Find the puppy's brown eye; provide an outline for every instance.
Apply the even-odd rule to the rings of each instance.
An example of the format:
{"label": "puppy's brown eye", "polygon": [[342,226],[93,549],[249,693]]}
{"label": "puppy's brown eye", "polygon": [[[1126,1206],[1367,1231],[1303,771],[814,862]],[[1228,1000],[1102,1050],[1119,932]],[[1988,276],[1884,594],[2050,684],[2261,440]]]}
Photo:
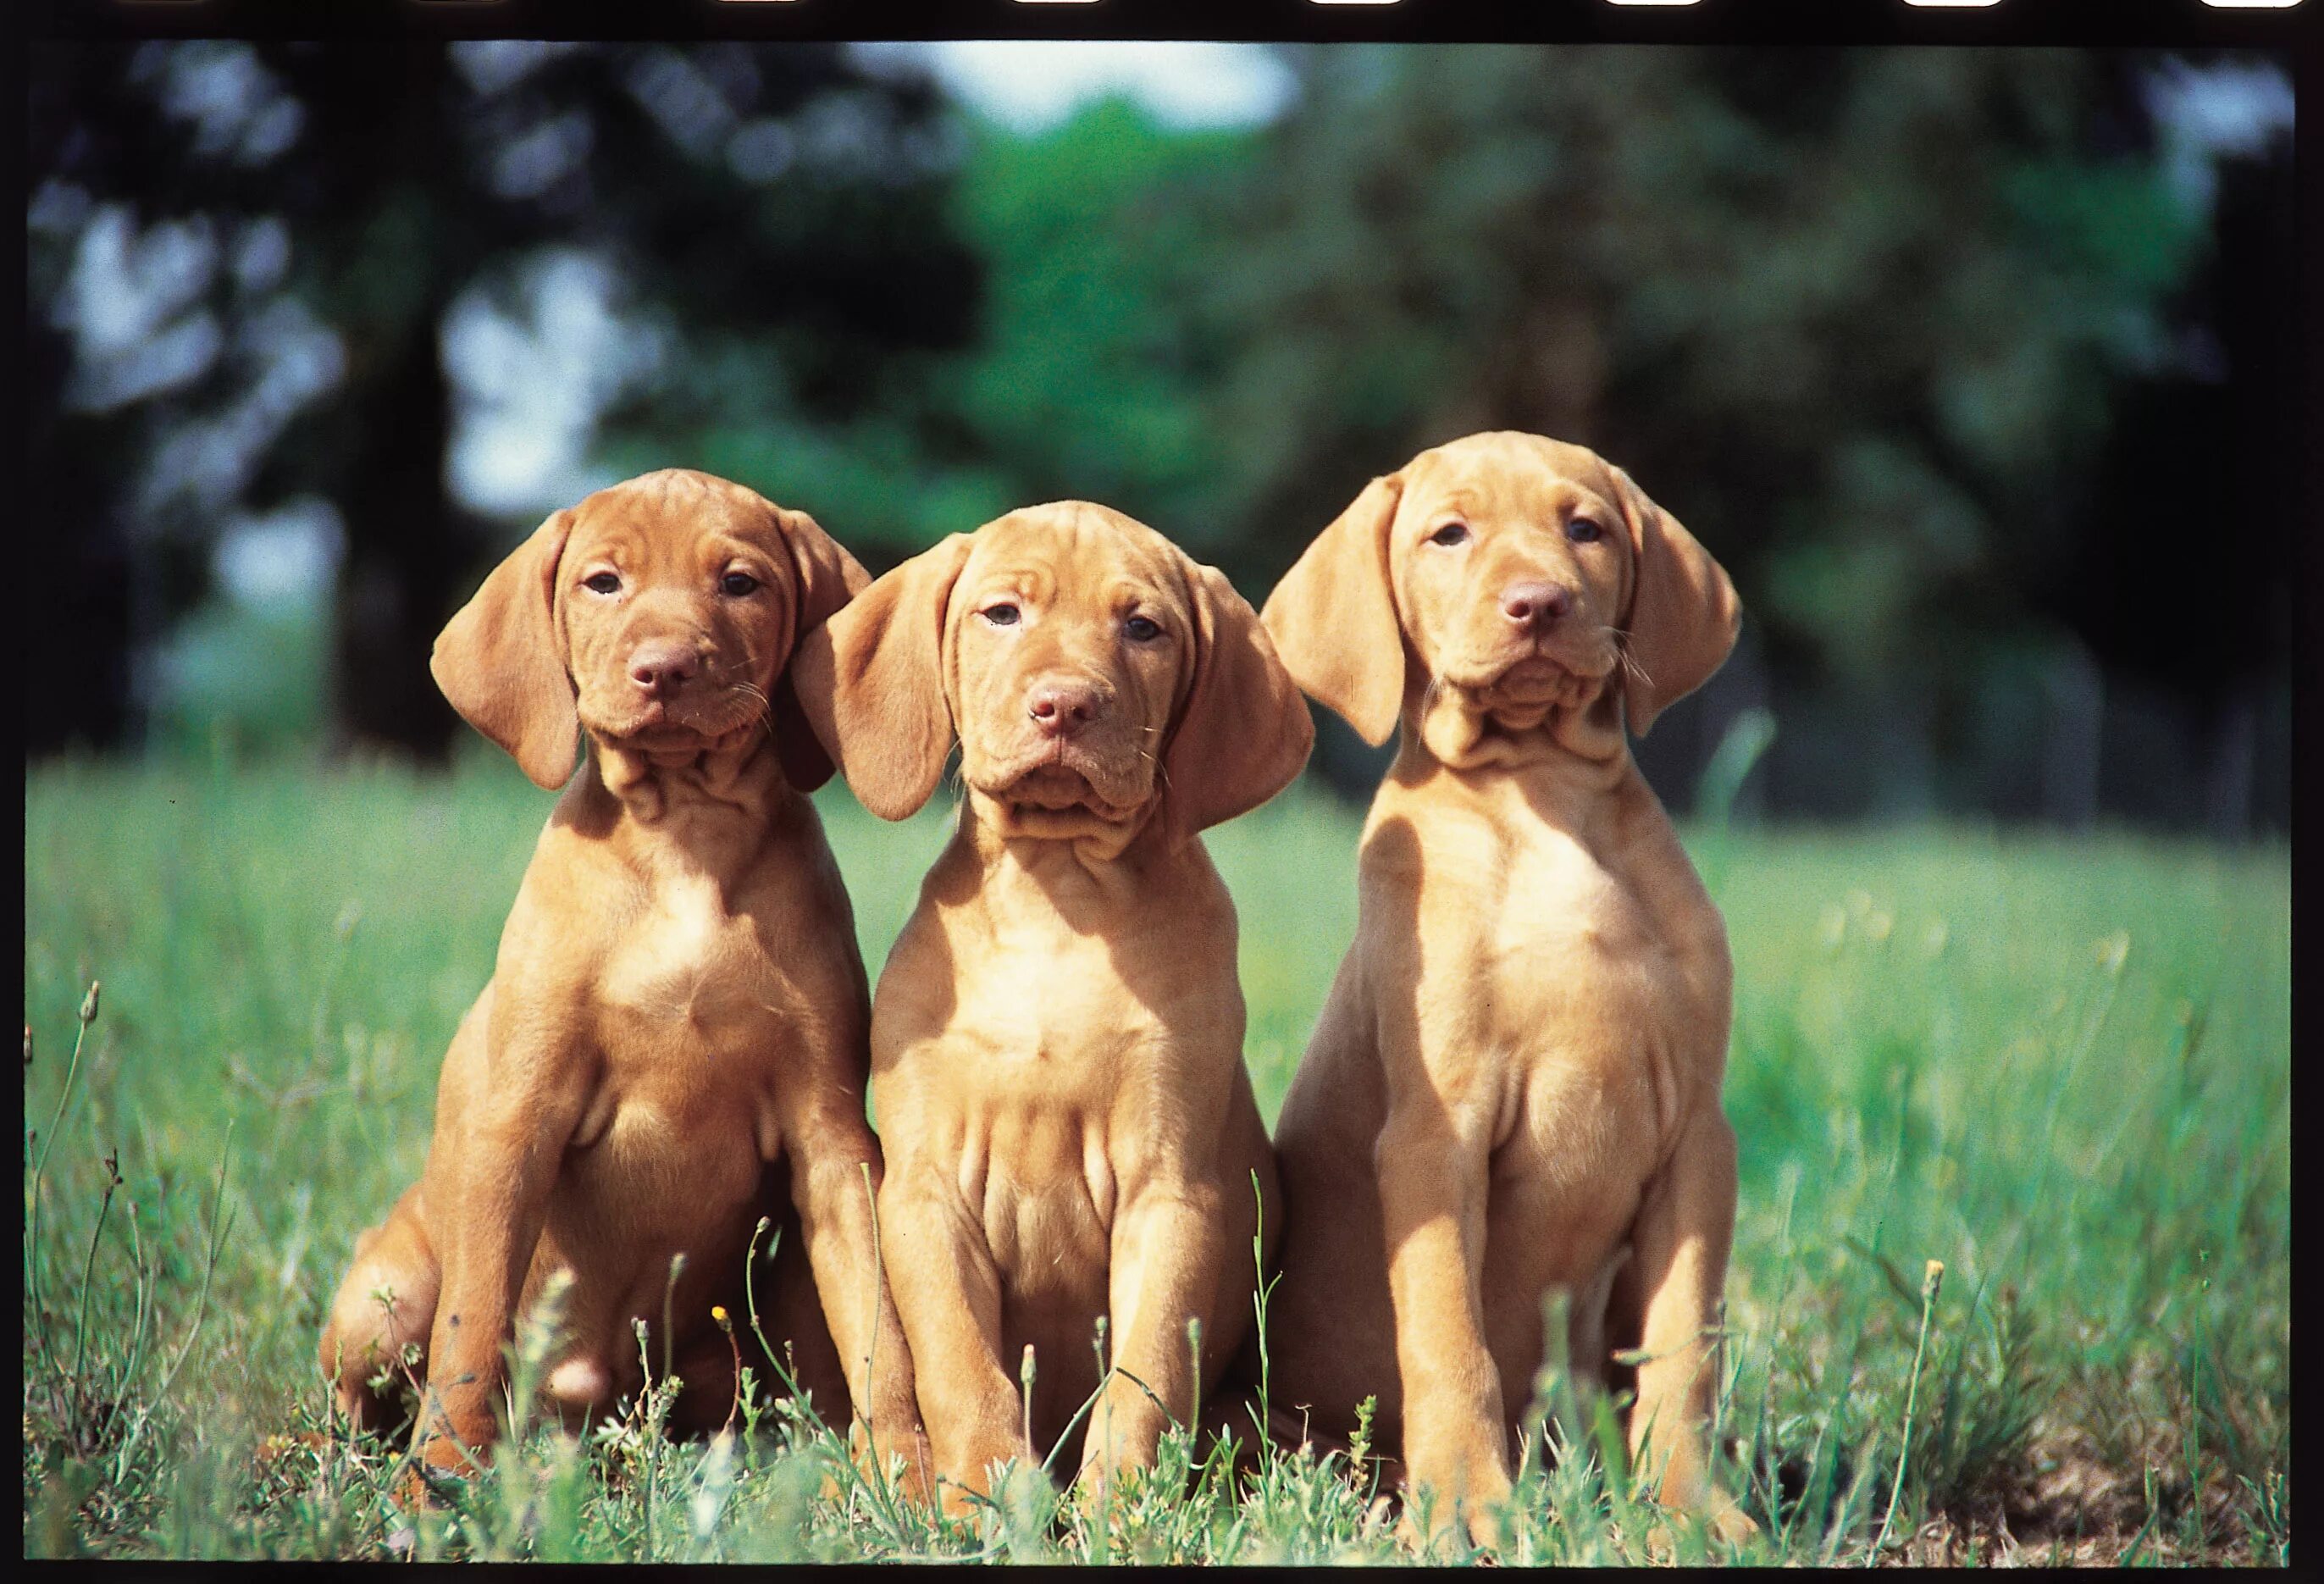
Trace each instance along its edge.
{"label": "puppy's brown eye", "polygon": [[1570,540],[1578,543],[1590,543],[1598,541],[1602,537],[1603,531],[1600,526],[1592,520],[1578,517],[1569,521],[1566,530]]}
{"label": "puppy's brown eye", "polygon": [[743,597],[754,593],[761,585],[759,580],[747,573],[738,572],[729,572],[721,578],[720,585],[723,593],[733,597]]}
{"label": "puppy's brown eye", "polygon": [[1139,641],[1149,641],[1161,636],[1162,628],[1151,620],[1141,615],[1133,615],[1124,622],[1124,631],[1132,640]]}
{"label": "puppy's brown eye", "polygon": [[1019,622],[1020,613],[1017,606],[1010,603],[1000,603],[986,609],[980,613],[987,622],[995,626],[1004,626],[1014,625]]}
{"label": "puppy's brown eye", "polygon": [[585,586],[602,595],[610,595],[619,592],[621,585],[620,578],[611,572],[601,572],[585,580]]}
{"label": "puppy's brown eye", "polygon": [[1429,542],[1446,548],[1456,547],[1468,541],[1471,536],[1466,524],[1455,521],[1443,524],[1431,535]]}

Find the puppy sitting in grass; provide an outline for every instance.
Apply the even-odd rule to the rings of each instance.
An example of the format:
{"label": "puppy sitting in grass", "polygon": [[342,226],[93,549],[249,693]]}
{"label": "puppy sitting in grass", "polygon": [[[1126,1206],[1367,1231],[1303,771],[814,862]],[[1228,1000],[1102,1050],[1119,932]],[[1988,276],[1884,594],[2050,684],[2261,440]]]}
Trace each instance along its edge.
{"label": "puppy sitting in grass", "polygon": [[[1359,925],[1277,1119],[1286,1210],[1282,1281],[1269,1313],[1273,1402],[1311,1407],[1315,1432],[1344,1439],[1364,1396],[1379,1395],[1378,1447],[1405,1463],[1408,1499],[1487,1544],[1511,1483],[1514,1436],[1544,1358],[1563,1352],[1582,1377],[1637,1390],[1627,1433],[1669,1504],[1707,1515],[1729,1535],[1752,1525],[1710,1479],[1705,1435],[1716,1383],[1720,1295],[1735,1214],[1737,1145],[1720,1102],[1731,1009],[1726,931],[1627,743],[1723,663],[1737,634],[1740,607],[1723,569],[1623,473],[1585,449],[1530,435],[1489,432],[1437,447],[1370,486],[1308,548],[1268,598],[1263,619],[1300,686],[1378,744],[1401,725],[1401,743],[1361,836]],[[1545,1333],[1545,1298],[1564,1294],[1571,1331],[1554,1346]]]}
{"label": "puppy sitting in grass", "polygon": [[[1064,1456],[1085,1503],[1117,1472],[1151,1465],[1168,1422],[1194,1423],[1199,1385],[1189,1322],[1200,1322],[1199,1387],[1215,1385],[1252,1317],[1255,1174],[1275,1230],[1273,1162],[1245,1066],[1234,907],[1195,833],[1265,802],[1296,775],[1313,741],[1307,709],[1250,607],[1215,569],[1195,564],[1153,530],[1102,506],[1071,502],[1022,510],[938,545],[888,574],[804,643],[795,665],[803,705],[860,799],[883,818],[908,817],[935,793],[956,732],[965,797],[955,833],[932,870],[880,979],[872,1017],[873,1100],[890,1168],[880,1198],[885,1263],[917,1365],[919,1396],[948,1510],[969,1511],[998,1461]],[[1102,1376],[1092,1342],[1103,1316],[1111,1368]],[[1067,1436],[1074,1415],[1095,1391],[1085,1425]]]}
{"label": "puppy sitting in grass", "polygon": [[868,998],[848,900],[807,793],[832,770],[790,701],[784,668],[794,645],[866,583],[862,569],[809,518],[702,473],[670,469],[610,488],[553,515],[501,565],[438,639],[432,669],[449,701],[543,787],[566,787],[525,873],[488,983],[459,1027],[442,1066],[434,1132],[422,1177],[359,1242],[322,1336],[320,1363],[357,1425],[386,1428],[401,1416],[394,1375],[420,1389],[418,1441],[425,1465],[456,1471],[486,1456],[513,1322],[554,1283],[567,1296],[544,1391],[568,1421],[606,1414],[642,1384],[637,1321],[656,1371],[668,1360],[681,1382],[674,1424],[698,1432],[729,1418],[737,1387],[733,1347],[712,1309],[745,1317],[745,1259],[762,1216],[779,1226],[779,1258],[755,1285],[761,1322],[830,1423],[866,1422],[872,1449],[922,1462],[911,1358],[876,1261],[872,1200],[881,1161],[864,1114]]}

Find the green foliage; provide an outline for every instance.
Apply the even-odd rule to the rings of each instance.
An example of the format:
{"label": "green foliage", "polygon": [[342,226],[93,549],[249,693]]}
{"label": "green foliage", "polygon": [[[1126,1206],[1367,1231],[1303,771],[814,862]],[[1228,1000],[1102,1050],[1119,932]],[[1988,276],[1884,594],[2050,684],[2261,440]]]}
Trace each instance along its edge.
{"label": "green foliage", "polygon": [[1714,542],[1762,621],[1846,675],[1867,675],[1894,658],[1896,642],[1941,643],[1955,590],[1974,585],[1991,622],[2019,619],[1999,572],[2057,524],[2033,522],[2088,447],[2111,373],[2150,350],[2163,296],[2185,277],[2197,232],[2149,159],[2094,153],[2089,126],[2106,69],[2086,58],[2034,52],[1840,51],[1806,61],[1748,52],[1494,48],[1311,53],[1299,111],[1266,134],[1214,235],[1236,238],[1235,268],[1215,271],[1206,305],[1224,362],[1212,408],[1234,464],[1224,511],[1244,536],[1286,535],[1251,556],[1279,564],[1363,482],[1423,445],[1475,428],[1520,427],[1584,440],[1616,456]]}
{"label": "green foliage", "polygon": [[[1027,1470],[969,1521],[942,1524],[860,1479],[814,1420],[752,1394],[725,1441],[674,1442],[649,1431],[668,1394],[659,1387],[585,1443],[521,1415],[495,1469],[415,1521],[390,1501],[401,1451],[331,1425],[311,1349],[352,1242],[420,1167],[442,1046],[480,984],[548,798],[482,749],[446,779],[392,769],[54,764],[26,780],[24,1532],[27,1554],[795,1561],[872,1557],[1321,1561],[1401,1555],[1377,1463],[1309,1452],[1232,1455],[1174,1435],[1164,1478],[1124,1487],[1103,1529]],[[2185,1558],[2282,1562],[2290,1551],[2288,862],[2282,846],[2228,851],[2108,835],[2070,842],[1920,824],[1861,834],[1690,831],[1731,931],[1738,989],[1726,1101],[1743,1147],[1720,1415],[1738,1488],[1764,1527],[1750,1561],[1866,1561],[1895,1499],[1886,1550],[1911,1560]],[[1354,817],[1298,792],[1206,839],[1238,901],[1254,1087],[1272,1117],[1354,921]],[[1505,1560],[1572,1563],[1645,1559],[1657,1523],[1585,1402],[1553,1367],[1538,1385],[1533,1442],[1499,1552]],[[833,788],[820,799],[875,972],[946,829],[941,811],[883,826]],[[1663,1537],[1681,1561],[1720,1554],[1682,1524]],[[1919,1273],[1931,1257],[1948,1273],[1924,1307]],[[755,1380],[773,1371],[736,1318]]]}
{"label": "green foliage", "polygon": [[[2126,391],[2149,380],[2236,435],[2258,432],[2186,377],[2185,346],[2212,345],[2243,392],[2268,379],[2212,300],[2227,230],[2173,184],[2136,89],[2150,58],[2066,51],[1356,46],[1286,51],[1300,88],[1275,123],[1231,132],[1173,130],[1117,97],[1028,136],[978,119],[924,78],[824,47],[490,45],[392,58],[358,48],[195,42],[42,52],[33,83],[32,322],[51,536],[110,657],[41,711],[39,742],[114,738],[148,706],[163,744],[324,735],[433,751],[454,728],[420,663],[436,626],[532,516],[478,523],[442,490],[466,400],[442,358],[447,324],[478,302],[522,308],[545,261],[586,259],[625,336],[587,377],[588,468],[607,478],[676,463],[708,466],[810,511],[876,569],[1012,507],[1060,497],[1107,501],[1225,568],[1254,601],[1364,482],[1431,443],[1489,426],[1537,429],[1596,445],[1698,532],[1738,578],[1754,640],[1748,660],[1796,700],[1775,785],[1826,787],[1832,807],[2031,807],[2079,818],[2071,777],[2026,769],[2023,740],[2104,697],[2110,741],[2185,703],[2219,726],[2218,699],[2281,660],[2273,626],[2229,612],[2169,621],[2225,668],[2158,668],[2174,698],[2145,710],[2113,680],[2143,662],[2170,591],[2093,576],[2150,491],[2103,492]],[[203,604],[213,539],[243,509],[315,495],[335,502],[346,531],[339,597],[316,634],[267,629]],[[94,401],[70,346],[73,264],[119,204],[163,275],[152,345],[215,346]],[[309,331],[338,343],[337,384],[257,424],[225,419]],[[1894,724],[1901,748],[1852,784],[1814,773],[1868,716]],[[2234,767],[2172,778],[2175,802],[2233,824]],[[126,646],[162,648],[176,689],[128,697]],[[2046,695],[2098,659],[2107,689]],[[2172,487],[2227,512],[2194,467]],[[2264,194],[2274,166],[2239,167]],[[2266,469],[2237,465],[2254,501]]]}
{"label": "green foliage", "polygon": [[[793,393],[760,386],[781,360],[715,346],[688,377],[722,396],[701,437],[706,457],[811,502],[885,562],[1013,505],[1066,496],[1103,500],[1151,520],[1260,589],[1358,486],[1424,445],[1476,427],[1530,428],[1600,444],[1705,528],[1777,635],[1859,678],[1941,640],[1962,586],[1980,588],[1988,626],[2023,619],[2002,582],[2040,555],[2062,553],[2054,521],[2028,526],[2095,437],[2113,377],[2155,356],[2162,305],[2199,257],[2202,232],[2147,158],[2092,152],[2089,122],[2104,69],[2065,53],[1845,51],[1808,63],[1726,52],[1469,47],[1295,51],[1304,94],[1282,123],[1253,132],[1171,132],[1124,99],[1102,100],[1030,136],[971,122],[947,215],[982,274],[974,341],[889,387],[900,416],[816,433]],[[650,460],[634,436],[615,436],[622,465]]]}
{"label": "green foliage", "polygon": [[[482,392],[456,385],[447,351],[472,309],[509,307],[549,265],[581,263],[629,332],[575,380],[574,420],[610,416],[613,454],[651,468],[713,457],[748,479],[830,510],[811,483],[825,472],[869,482],[833,501],[875,534],[914,522],[929,358],[964,342],[976,299],[977,263],[943,224],[954,115],[925,76],[868,72],[837,45],[477,42],[384,51],[359,42],[195,41],[47,45],[37,51],[28,149],[45,216],[27,235],[42,355],[29,368],[53,483],[35,504],[68,595],[118,615],[75,636],[97,649],[67,708],[46,711],[39,743],[115,734],[133,714],[128,649],[155,647],[202,607],[216,540],[243,515],[314,497],[335,511],[346,548],[328,633],[333,663],[306,668],[303,680],[330,689],[336,734],[429,754],[445,748],[456,724],[424,673],[429,639],[487,566],[553,501],[488,526],[450,488],[462,410]],[[212,668],[193,713],[252,719],[231,668]],[[137,345],[106,349],[104,322],[147,319]],[[123,261],[106,266],[102,242],[117,232]]]}
{"label": "green foliage", "polygon": [[1185,298],[1193,258],[1214,244],[1204,214],[1186,201],[1203,181],[1242,167],[1251,141],[1245,134],[1166,132],[1125,99],[1103,99],[1050,132],[1024,139],[981,126],[956,192],[957,222],[989,269],[979,347],[960,375],[959,411],[1012,490],[1011,505],[1057,498],[1093,498],[1165,523],[1199,546],[1219,441],[1190,358]]}

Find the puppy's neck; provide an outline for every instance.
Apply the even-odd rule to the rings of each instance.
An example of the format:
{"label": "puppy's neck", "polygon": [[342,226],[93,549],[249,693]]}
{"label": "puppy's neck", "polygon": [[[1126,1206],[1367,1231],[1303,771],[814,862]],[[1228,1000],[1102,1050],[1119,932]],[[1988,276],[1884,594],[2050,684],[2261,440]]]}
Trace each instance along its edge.
{"label": "puppy's neck", "polygon": [[1061,875],[1078,869],[1102,884],[1111,881],[1125,862],[1134,865],[1158,842],[1152,799],[1125,820],[1111,820],[1085,808],[1049,809],[1013,805],[972,787],[964,803],[958,838],[987,870],[1013,866],[1037,877]]}
{"label": "puppy's neck", "polygon": [[699,752],[682,757],[665,752],[647,754],[592,736],[583,777],[622,823],[651,829],[680,825],[766,824],[790,790],[771,737],[761,723],[755,722],[721,737],[705,740]]}
{"label": "puppy's neck", "polygon": [[1604,789],[1618,782],[1632,765],[1618,690],[1611,677],[1591,686],[1576,702],[1500,706],[1472,694],[1432,681],[1406,698],[1398,767],[1434,764],[1459,772],[1500,772],[1581,783],[1589,788]]}

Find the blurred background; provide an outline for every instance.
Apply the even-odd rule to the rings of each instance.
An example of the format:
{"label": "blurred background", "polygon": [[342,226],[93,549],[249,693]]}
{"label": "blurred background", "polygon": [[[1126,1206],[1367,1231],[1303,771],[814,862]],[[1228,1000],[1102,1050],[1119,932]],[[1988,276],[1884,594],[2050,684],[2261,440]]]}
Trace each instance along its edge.
{"label": "blurred background", "polygon": [[[1223,567],[1253,602],[1368,479],[1459,433],[1508,426],[1586,442],[1625,466],[1729,566],[1750,612],[1734,660],[1638,749],[1650,779],[1682,811],[1711,783],[1737,818],[2135,824],[2237,840],[2288,827],[2296,352],[2289,77],[2268,57],[2068,51],[965,43],[851,46],[247,43],[32,44],[28,149],[28,754],[444,758],[469,738],[427,675],[432,636],[495,560],[545,514],[601,484],[661,465],[706,467],[813,512],[875,570],[1017,504],[1074,494],[1118,505]],[[1314,771],[1351,796],[1367,795],[1381,761],[1328,722]],[[1746,777],[1705,778],[1722,743]]]}

